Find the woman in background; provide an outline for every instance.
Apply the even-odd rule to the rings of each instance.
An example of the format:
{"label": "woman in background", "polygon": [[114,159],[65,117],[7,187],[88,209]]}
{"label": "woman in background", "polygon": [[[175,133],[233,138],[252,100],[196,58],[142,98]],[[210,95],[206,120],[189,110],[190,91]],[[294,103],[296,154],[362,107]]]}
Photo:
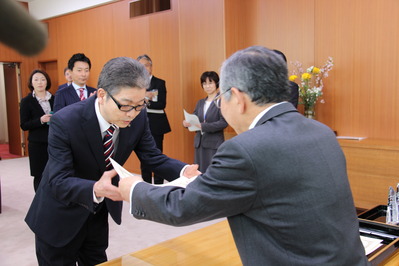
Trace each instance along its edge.
{"label": "woman in background", "polygon": [[[198,101],[194,111],[194,114],[198,116],[200,123],[198,126],[201,130],[196,132],[194,141],[195,151],[195,157],[194,162],[199,165],[199,171],[204,173],[211,162],[213,156],[224,140],[224,135],[223,131],[228,125],[222,115],[220,110],[213,101],[219,93],[219,77],[217,73],[213,71],[207,71],[202,74],[200,78],[202,88],[203,88],[207,95],[207,97]],[[189,127],[192,125],[188,122],[183,120],[183,127]]]}
{"label": "woman in background", "polygon": [[28,140],[28,147],[30,167],[31,174],[34,178],[34,189],[36,193],[38,187],[45,167],[48,159],[48,151],[47,153],[49,124],[51,118],[54,100],[54,96],[48,91],[51,86],[51,81],[47,73],[41,70],[34,70],[31,74],[28,83],[28,87],[31,92],[21,100],[20,107],[20,125],[23,131],[29,131]]}

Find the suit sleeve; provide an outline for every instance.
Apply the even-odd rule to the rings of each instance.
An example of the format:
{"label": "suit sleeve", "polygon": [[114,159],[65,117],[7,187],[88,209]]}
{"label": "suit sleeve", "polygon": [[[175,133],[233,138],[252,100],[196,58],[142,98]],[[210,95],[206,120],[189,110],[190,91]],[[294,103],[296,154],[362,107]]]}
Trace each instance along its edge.
{"label": "suit sleeve", "polygon": [[[229,125],[228,124],[222,115],[220,109],[217,109],[214,114],[213,117],[217,118],[216,119],[209,122],[206,121],[201,124],[202,133],[203,132],[211,133],[221,131],[227,127]],[[208,112],[210,111],[212,110],[208,110]],[[208,113],[207,116],[208,118]]]}
{"label": "suit sleeve", "polygon": [[[20,107],[20,126],[22,130],[26,131],[31,130],[33,129],[47,126],[46,124],[42,124],[40,120],[40,116],[34,116],[35,112],[32,110],[31,105],[32,100],[36,100],[34,98],[28,97],[30,98],[26,97],[21,100]],[[44,116],[44,111],[43,114]]]}
{"label": "suit sleeve", "polygon": [[177,226],[182,226],[247,212],[254,203],[257,195],[257,191],[255,179],[255,172],[250,155],[246,149],[237,143],[230,141],[222,144],[213,159],[212,163],[205,173],[189,184],[186,188],[174,187],[157,187],[141,182],[136,185],[132,194],[131,203],[132,214],[138,219],[145,219],[161,223]]}
{"label": "suit sleeve", "polygon": [[[143,130],[140,138],[138,143],[135,147],[134,150],[136,154],[140,160],[140,162],[151,168],[154,172],[160,175],[165,179],[169,181],[173,181],[180,176],[180,172],[186,164],[178,160],[170,158],[162,153],[156,146],[155,142],[151,134],[149,127],[147,115],[144,111],[138,115],[141,117],[136,117],[133,121],[132,128],[142,128]],[[142,118],[142,122],[138,123]]]}
{"label": "suit sleeve", "polygon": [[55,95],[54,106],[53,110],[54,112],[55,113],[61,109],[66,106],[66,102],[65,101],[64,96],[61,92],[61,90],[58,90]]}

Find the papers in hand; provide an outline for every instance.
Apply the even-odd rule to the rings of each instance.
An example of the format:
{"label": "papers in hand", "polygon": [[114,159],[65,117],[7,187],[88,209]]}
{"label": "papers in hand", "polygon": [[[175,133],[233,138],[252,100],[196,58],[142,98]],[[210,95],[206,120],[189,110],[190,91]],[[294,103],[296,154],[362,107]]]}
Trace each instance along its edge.
{"label": "papers in hand", "polygon": [[192,125],[189,127],[188,128],[189,131],[199,131],[201,130],[198,126],[194,126],[200,124],[199,118],[196,115],[187,113],[184,109],[183,111],[184,111],[185,122],[186,121]]}
{"label": "papers in hand", "polygon": [[[188,184],[195,180],[196,177],[191,178],[187,178],[183,176],[180,176],[180,177],[171,182],[165,183],[166,184],[154,185],[157,186],[176,186],[185,188]],[[138,176],[132,173],[131,173],[121,166],[121,165],[111,158],[110,159],[110,160],[114,169],[115,169],[121,179],[131,176]]]}
{"label": "papers in hand", "polygon": [[110,158],[111,163],[113,167],[116,171],[120,178],[122,179],[126,177],[132,176],[136,176],[136,175],[131,173],[124,168],[118,163],[114,160],[115,159]]}

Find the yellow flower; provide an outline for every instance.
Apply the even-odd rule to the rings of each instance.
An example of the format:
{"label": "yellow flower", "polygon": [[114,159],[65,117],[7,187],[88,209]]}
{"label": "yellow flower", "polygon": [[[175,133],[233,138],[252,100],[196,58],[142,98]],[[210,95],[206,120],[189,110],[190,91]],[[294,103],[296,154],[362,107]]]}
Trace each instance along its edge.
{"label": "yellow flower", "polygon": [[313,67],[312,72],[313,74],[317,74],[320,73],[320,69],[316,67]]}
{"label": "yellow flower", "polygon": [[301,77],[302,80],[310,80],[312,76],[311,74],[307,73],[303,73]]}
{"label": "yellow flower", "polygon": [[290,81],[294,82],[298,77],[297,75],[291,75],[289,78]]}

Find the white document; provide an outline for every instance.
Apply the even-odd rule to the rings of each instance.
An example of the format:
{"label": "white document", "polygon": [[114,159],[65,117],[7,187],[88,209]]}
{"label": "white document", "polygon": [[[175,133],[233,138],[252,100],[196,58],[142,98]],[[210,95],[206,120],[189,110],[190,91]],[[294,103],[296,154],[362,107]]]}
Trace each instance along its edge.
{"label": "white document", "polygon": [[191,125],[192,126],[188,127],[189,131],[200,131],[201,129],[194,125],[200,124],[199,118],[196,115],[187,113],[184,109],[184,114],[185,120],[191,124]]}
{"label": "white document", "polygon": [[355,140],[362,140],[366,139],[366,137],[362,137],[346,136],[338,136],[335,138],[340,139]]}
{"label": "white document", "polygon": [[360,236],[361,241],[364,247],[366,255],[370,254],[382,245],[382,240],[374,238],[364,236]]}
{"label": "white document", "polygon": [[[156,186],[162,186],[160,187],[167,186],[176,186],[185,188],[187,185],[196,179],[196,177],[191,178],[187,178],[183,176],[180,176],[180,177],[171,182],[165,183],[166,184],[153,185]],[[138,175],[131,173],[124,168],[114,160],[111,157],[110,159],[111,163],[121,179],[131,176],[138,176]]]}

